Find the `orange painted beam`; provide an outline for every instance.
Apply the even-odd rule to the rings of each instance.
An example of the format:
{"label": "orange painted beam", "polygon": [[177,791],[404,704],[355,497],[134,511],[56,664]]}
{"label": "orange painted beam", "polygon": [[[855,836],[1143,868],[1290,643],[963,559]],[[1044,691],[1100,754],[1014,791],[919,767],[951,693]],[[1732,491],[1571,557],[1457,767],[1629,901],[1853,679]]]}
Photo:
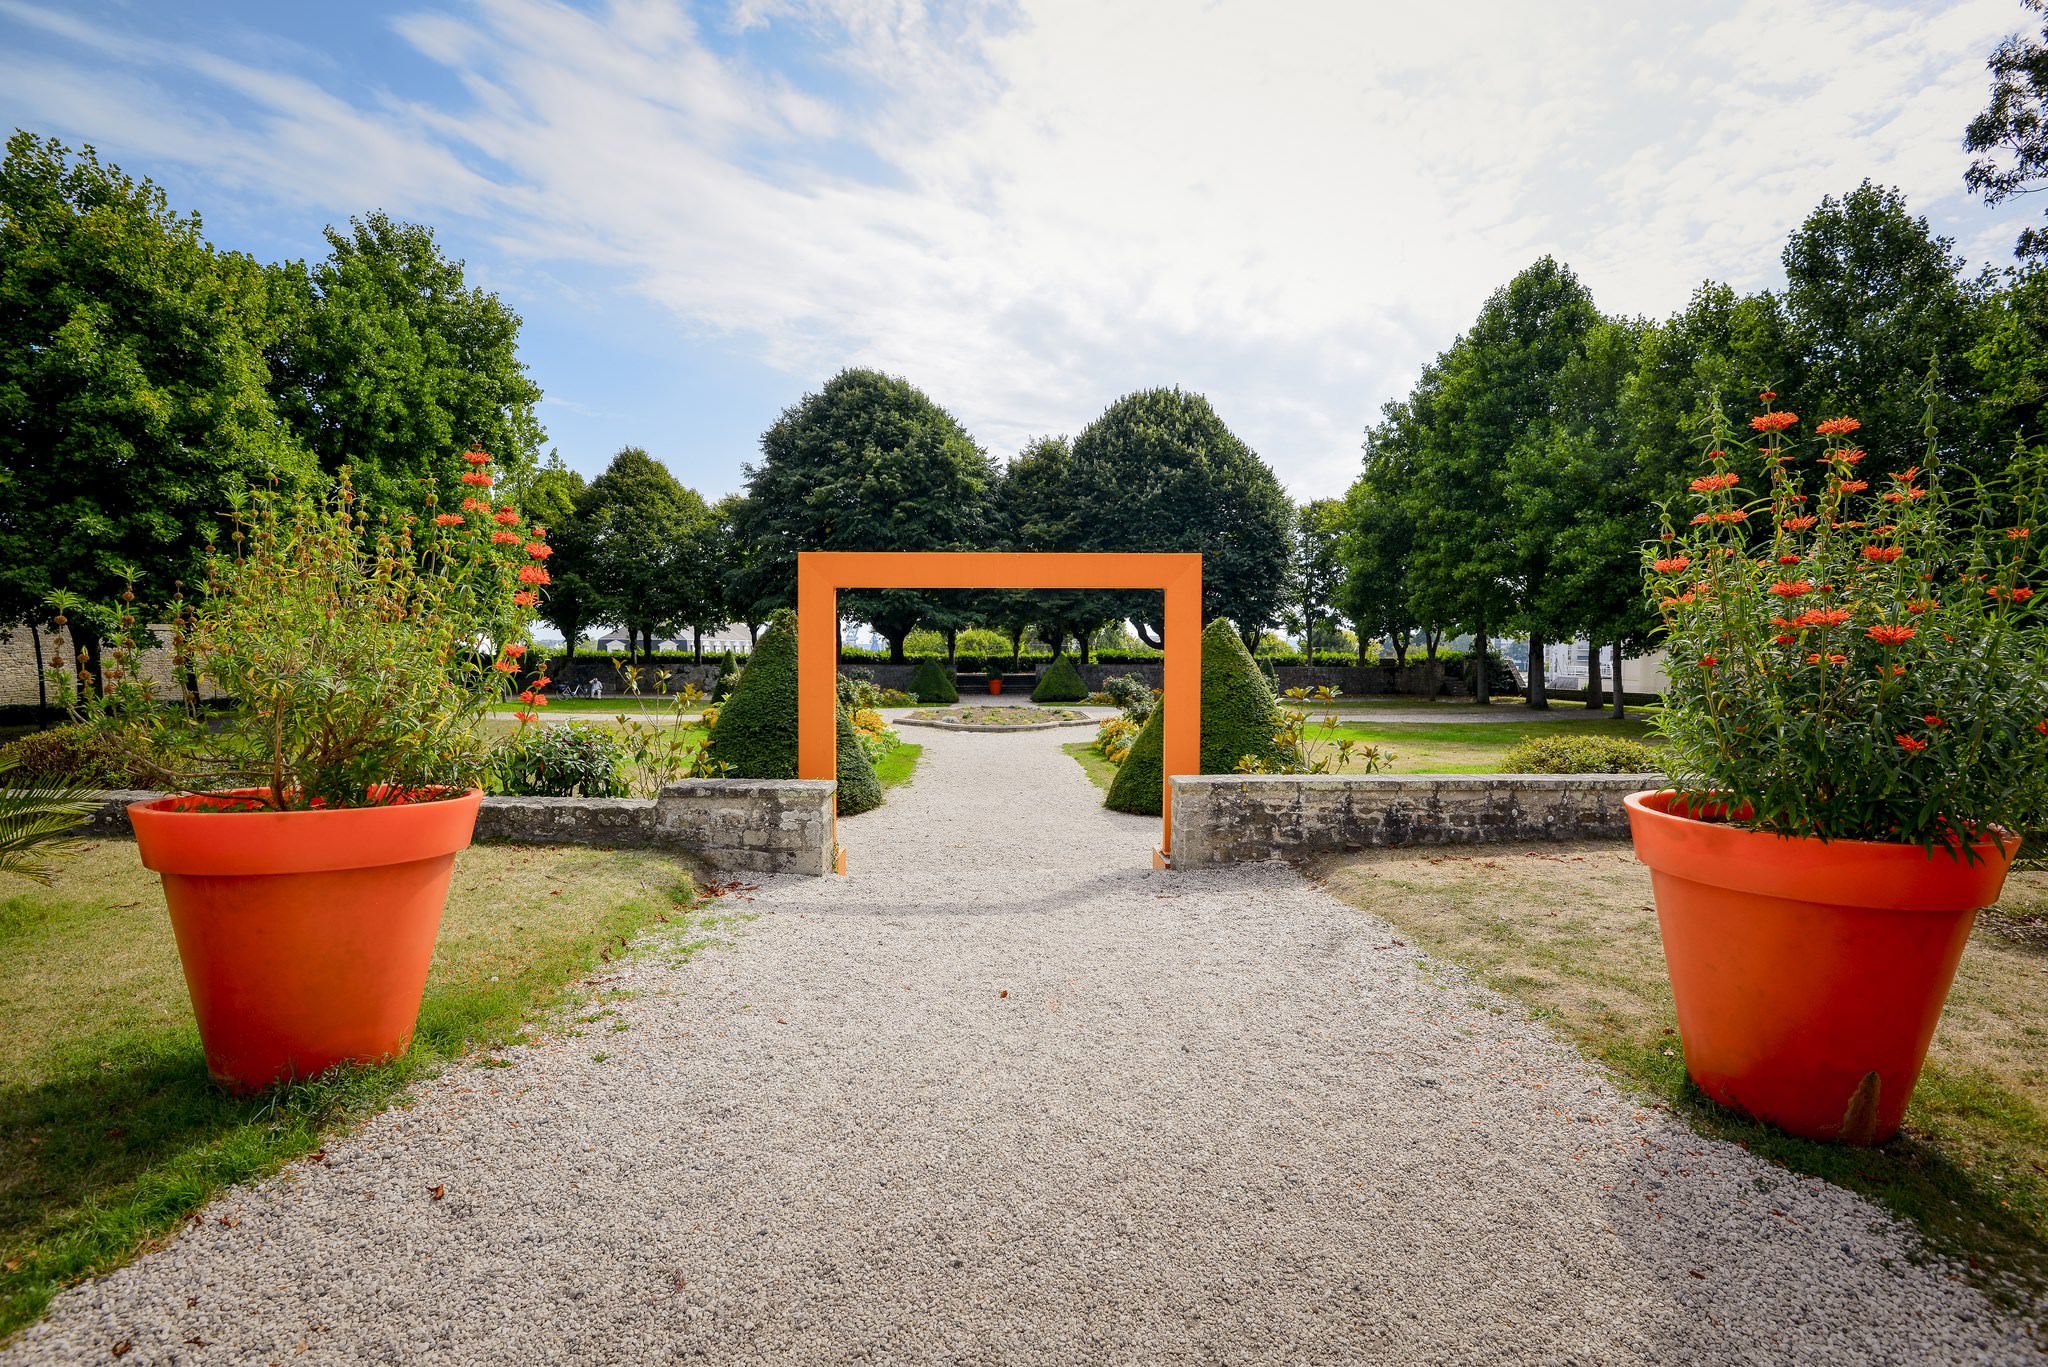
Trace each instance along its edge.
{"label": "orange painted beam", "polygon": [[801,552],[798,556],[799,777],[836,780],[836,684],[838,641],[837,593],[844,589],[909,588],[1145,589],[1164,592],[1165,661],[1162,855],[1171,852],[1171,778],[1200,772],[1200,712],[1201,556],[1197,553]]}

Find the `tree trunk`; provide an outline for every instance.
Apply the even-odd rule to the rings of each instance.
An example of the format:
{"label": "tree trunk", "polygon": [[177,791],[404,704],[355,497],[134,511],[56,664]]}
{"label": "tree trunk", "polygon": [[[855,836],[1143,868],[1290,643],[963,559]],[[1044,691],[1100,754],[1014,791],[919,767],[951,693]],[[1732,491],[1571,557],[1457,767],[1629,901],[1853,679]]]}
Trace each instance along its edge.
{"label": "tree trunk", "polygon": [[1081,662],[1084,666],[1092,663],[1093,638],[1097,634],[1095,629],[1084,629],[1079,635],[1079,642]]}
{"label": "tree trunk", "polygon": [[693,663],[700,666],[703,662],[702,641],[702,626],[693,626]]}
{"label": "tree trunk", "polygon": [[890,651],[889,658],[889,664],[907,664],[907,658],[904,653],[904,644],[909,633],[909,627],[902,632],[888,637]]}
{"label": "tree trunk", "polygon": [[1612,684],[1612,717],[1618,720],[1625,718],[1625,702],[1622,666],[1622,643],[1617,639],[1611,644]]}
{"label": "tree trunk", "polygon": [[1474,644],[1472,693],[1475,704],[1490,705],[1490,666],[1487,629],[1482,615],[1477,624]]}
{"label": "tree trunk", "polygon": [[1141,619],[1135,619],[1133,623],[1137,636],[1148,648],[1157,649],[1164,649],[1163,632],[1154,632],[1149,623]]}
{"label": "tree trunk", "polygon": [[949,666],[955,666],[957,662],[957,642],[958,628],[949,626],[944,633],[947,659]]}
{"label": "tree trunk", "polygon": [[40,634],[40,627],[31,621],[28,625],[33,646],[38,692],[38,719],[42,719],[49,712],[48,687]]}
{"label": "tree trunk", "polygon": [[1588,639],[1588,670],[1586,707],[1590,710],[1598,710],[1603,704],[1600,648],[1597,643]]}
{"label": "tree trunk", "polygon": [[1426,656],[1426,662],[1433,663],[1437,662],[1442,636],[1441,628],[1429,628],[1424,633]]}
{"label": "tree trunk", "polygon": [[1009,634],[1012,646],[1012,652],[1010,667],[1013,671],[1020,668],[1021,654],[1021,644],[1025,631],[1025,627],[1020,626],[1012,629]]}
{"label": "tree trunk", "polygon": [[750,638],[750,653],[752,647],[758,644],[759,624],[754,622],[746,623]]}
{"label": "tree trunk", "polygon": [[1406,669],[1406,655],[1411,646],[1410,633],[1404,632],[1390,635],[1389,639],[1394,651],[1397,669]]}
{"label": "tree trunk", "polygon": [[1530,632],[1529,665],[1526,702],[1529,709],[1544,710],[1549,709],[1546,687],[1545,637],[1539,632]]}

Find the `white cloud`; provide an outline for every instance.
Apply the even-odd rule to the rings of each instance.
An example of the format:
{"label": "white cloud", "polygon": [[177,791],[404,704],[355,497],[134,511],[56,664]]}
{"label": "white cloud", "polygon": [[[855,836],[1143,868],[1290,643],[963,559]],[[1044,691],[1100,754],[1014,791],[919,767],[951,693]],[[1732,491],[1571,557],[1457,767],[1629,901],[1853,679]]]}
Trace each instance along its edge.
{"label": "white cloud", "polygon": [[[154,153],[202,165],[228,182],[352,212],[374,202],[420,214],[488,217],[507,255],[539,271],[560,260],[605,264],[696,332],[708,328],[790,374],[792,397],[843,364],[872,364],[910,376],[1000,452],[1041,431],[1073,431],[1127,389],[1173,382],[1204,391],[1301,497],[1339,492],[1355,467],[1360,429],[1514,272],[1547,251],[1572,264],[1609,312],[1667,314],[1709,275],[1750,289],[1773,282],[1782,238],[1820,199],[1869,178],[1902,186],[1917,208],[1958,224],[1970,254],[2005,251],[2015,218],[1973,208],[1961,188],[1960,129],[1984,99],[1983,55],[2017,17],[2005,0],[1934,6],[1750,0],[1712,20],[1622,3],[1407,5],[1041,1],[1017,10],[888,0],[752,0],[702,13],[670,0],[617,0],[598,15],[549,0],[483,0],[406,17],[398,32],[460,82],[462,101],[429,107],[253,68],[188,45],[142,43],[7,1],[0,8],[141,74],[110,94],[78,67],[6,62],[0,80],[29,82],[27,101],[114,123]],[[232,119],[177,108],[151,71],[211,81],[252,111]]]}

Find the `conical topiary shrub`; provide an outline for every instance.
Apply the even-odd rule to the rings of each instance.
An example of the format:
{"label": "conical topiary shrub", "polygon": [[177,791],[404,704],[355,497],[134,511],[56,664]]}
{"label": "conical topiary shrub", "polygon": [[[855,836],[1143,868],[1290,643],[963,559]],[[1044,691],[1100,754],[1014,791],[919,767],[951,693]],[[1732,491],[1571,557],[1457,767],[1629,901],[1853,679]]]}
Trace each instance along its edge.
{"label": "conical topiary shrub", "polygon": [[959,697],[956,688],[944,669],[936,659],[925,658],[920,663],[913,677],[911,691],[920,703],[931,704],[957,704]]}
{"label": "conical topiary shrub", "polygon": [[1105,800],[1105,806],[1116,811],[1156,816],[1162,813],[1163,735],[1163,717],[1165,709],[1164,704],[1154,707],[1115,775]]}
{"label": "conical topiary shrub", "polygon": [[794,612],[778,613],[758,641],[748,663],[722,706],[705,744],[705,760],[726,765],[732,777],[780,779],[797,777],[798,709],[797,643]]}
{"label": "conical topiary shrub", "polygon": [[712,702],[721,704],[731,693],[736,684],[741,670],[733,650],[727,649],[718,662],[717,673],[712,692]]}
{"label": "conical topiary shrub", "polygon": [[[1200,773],[1234,773],[1242,756],[1250,754],[1269,764],[1281,764],[1283,757],[1273,738],[1280,719],[1273,695],[1233,627],[1221,618],[1205,629],[1202,640],[1202,700]],[[1163,761],[1163,716],[1167,705],[1162,702],[1147,720],[1113,782],[1104,804],[1114,810],[1150,815],[1161,814]]]}
{"label": "conical topiary shrub", "polygon": [[883,791],[874,769],[861,745],[849,713],[843,709],[835,709],[837,720],[837,811],[840,816],[851,816],[879,807],[884,801]]}
{"label": "conical topiary shrub", "polygon": [[1089,692],[1078,670],[1068,657],[1060,655],[1041,675],[1031,694],[1032,701],[1040,703],[1059,703],[1085,701]]}
{"label": "conical topiary shrub", "polygon": [[1284,759],[1273,737],[1280,720],[1274,694],[1234,628],[1220,617],[1205,629],[1202,640],[1202,688],[1201,773],[1234,773],[1241,758],[1249,753],[1264,762],[1277,765]]}
{"label": "conical topiary shrub", "polygon": [[1279,691],[1279,687],[1276,668],[1270,656],[1257,656],[1256,661],[1258,671],[1268,686],[1270,691],[1277,697]]}

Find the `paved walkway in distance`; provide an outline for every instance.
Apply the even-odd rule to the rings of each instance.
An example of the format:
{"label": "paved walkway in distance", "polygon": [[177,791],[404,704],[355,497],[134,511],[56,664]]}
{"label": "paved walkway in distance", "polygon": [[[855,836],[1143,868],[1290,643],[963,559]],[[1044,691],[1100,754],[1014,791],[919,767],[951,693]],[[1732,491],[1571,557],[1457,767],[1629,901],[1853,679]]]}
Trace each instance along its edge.
{"label": "paved walkway in distance", "polygon": [[2035,1364],[2042,1354],[1947,1268],[1912,1264],[1908,1234],[1863,1200],[1700,1137],[1622,1094],[1545,1031],[1282,867],[1162,874],[1147,866],[1157,822],[1108,814],[1055,733],[925,734],[920,773],[879,811],[841,824],[851,878],[764,881],[735,945],[676,967],[651,952],[625,964],[609,987],[639,994],[586,1033],[512,1052],[510,1068],[460,1070],[276,1180],[230,1193],[169,1246],[111,1277],[70,1290],[0,1363],[102,1363],[125,1341],[135,1363],[1023,1363]]}

